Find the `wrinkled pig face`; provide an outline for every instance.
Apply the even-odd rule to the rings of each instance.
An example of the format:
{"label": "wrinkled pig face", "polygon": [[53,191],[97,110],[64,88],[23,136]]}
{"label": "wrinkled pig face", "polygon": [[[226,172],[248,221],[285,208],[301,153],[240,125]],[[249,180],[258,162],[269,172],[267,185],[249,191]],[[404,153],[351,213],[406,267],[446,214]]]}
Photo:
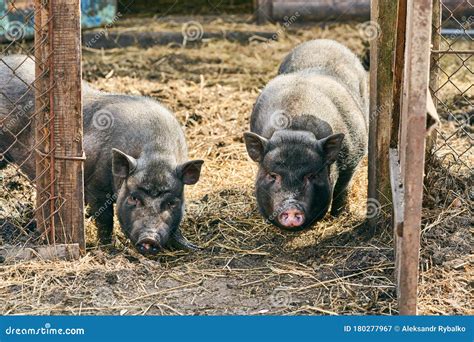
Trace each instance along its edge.
{"label": "wrinkled pig face", "polygon": [[175,167],[164,161],[147,161],[137,160],[114,148],[113,155],[113,173],[120,183],[118,191],[117,206],[118,217],[123,231],[135,245],[138,251],[145,255],[156,254],[166,245],[172,233],[179,227],[184,211],[184,201],[183,192],[185,184],[194,184],[199,180],[200,172],[203,161],[199,160],[191,161]]}
{"label": "wrinkled pig face", "polygon": [[332,186],[329,171],[329,167],[337,158],[344,135],[339,133],[318,141],[313,134],[305,132],[280,131],[275,133],[270,140],[264,138],[253,133],[245,133],[245,140],[249,156],[255,161],[259,163],[259,169],[256,181],[256,195],[259,208],[264,217],[277,226],[283,229],[295,231],[304,229],[323,217],[329,208],[332,198]]}

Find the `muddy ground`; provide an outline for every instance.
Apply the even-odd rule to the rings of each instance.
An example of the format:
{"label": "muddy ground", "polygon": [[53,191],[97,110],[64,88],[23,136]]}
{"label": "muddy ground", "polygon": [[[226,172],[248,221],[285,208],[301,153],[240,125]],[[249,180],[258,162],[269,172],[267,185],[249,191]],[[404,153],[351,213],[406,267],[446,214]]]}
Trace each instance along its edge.
{"label": "muddy ground", "polygon": [[[356,23],[305,27],[295,25],[287,29],[270,25],[256,27],[248,17],[195,18],[207,32],[242,30],[279,32],[275,41],[263,41],[257,37],[245,44],[217,39],[208,40],[184,47],[180,44],[147,48],[130,47],[107,50],[84,49],[84,78],[102,90],[152,96],[173,110],[185,128],[191,158],[204,158],[205,165],[200,183],[187,189],[187,214],[182,226],[185,237],[204,248],[198,252],[165,252],[153,260],[137,255],[115,226],[116,239],[113,246],[97,246],[94,223],[87,221],[87,254],[78,261],[35,261],[0,264],[0,314],[101,314],[126,315],[303,314],[397,314],[392,235],[388,224],[382,222],[376,230],[367,229],[365,211],[367,179],[366,162],[362,163],[353,183],[349,210],[337,218],[328,217],[308,231],[301,233],[285,233],[265,223],[258,213],[253,192],[254,164],[246,154],[241,134],[249,128],[248,118],[259,91],[276,73],[279,62],[290,49],[299,43],[314,38],[332,38],[346,44],[363,57],[366,38]],[[419,307],[421,314],[472,314],[472,200],[468,195],[472,188],[472,175],[453,174],[437,164],[428,173],[422,236],[422,258]],[[15,242],[28,240],[28,230],[19,236],[15,227],[25,223],[32,192],[27,182],[10,167],[2,176],[1,196],[4,205],[2,235],[5,244],[15,235]],[[124,20],[111,30],[172,30],[179,33],[189,18],[172,17],[165,20]],[[26,203],[26,213],[16,209],[19,203]]]}

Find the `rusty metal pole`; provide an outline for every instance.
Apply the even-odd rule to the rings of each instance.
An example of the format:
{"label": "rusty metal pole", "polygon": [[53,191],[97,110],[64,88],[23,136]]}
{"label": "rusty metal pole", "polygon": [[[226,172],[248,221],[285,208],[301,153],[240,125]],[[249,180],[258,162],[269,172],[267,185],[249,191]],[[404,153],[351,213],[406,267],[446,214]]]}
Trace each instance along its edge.
{"label": "rusty metal pole", "polygon": [[35,134],[36,184],[36,207],[35,216],[38,228],[40,231],[44,232],[45,236],[50,243],[54,243],[55,239],[54,200],[54,176],[55,160],[52,151],[53,138],[52,131],[54,128],[54,115],[51,110],[50,95],[51,84],[50,83],[50,25],[50,3],[47,1],[35,0],[35,80],[34,84],[35,94],[35,113],[34,118]]}

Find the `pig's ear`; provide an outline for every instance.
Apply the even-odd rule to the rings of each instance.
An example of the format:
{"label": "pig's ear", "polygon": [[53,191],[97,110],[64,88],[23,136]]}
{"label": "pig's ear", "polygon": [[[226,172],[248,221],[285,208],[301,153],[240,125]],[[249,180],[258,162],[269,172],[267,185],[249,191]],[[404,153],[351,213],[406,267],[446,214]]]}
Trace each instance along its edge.
{"label": "pig's ear", "polygon": [[263,160],[265,149],[268,143],[267,139],[256,134],[251,132],[244,132],[244,139],[246,146],[247,151],[251,159],[256,162],[260,162]]}
{"label": "pig's ear", "polygon": [[330,164],[336,161],[342,146],[342,142],[344,138],[344,134],[338,133],[339,134],[334,134],[327,137],[318,141],[318,143],[322,151],[324,157]]}
{"label": "pig's ear", "polygon": [[115,176],[122,178],[126,178],[136,169],[137,165],[137,160],[134,158],[117,149],[113,148],[112,151],[113,155],[112,162],[112,171]]}
{"label": "pig's ear", "polygon": [[183,164],[178,167],[178,174],[183,183],[187,185],[192,185],[198,182],[199,178],[200,178],[201,168],[204,162],[203,160],[193,160],[187,162]]}

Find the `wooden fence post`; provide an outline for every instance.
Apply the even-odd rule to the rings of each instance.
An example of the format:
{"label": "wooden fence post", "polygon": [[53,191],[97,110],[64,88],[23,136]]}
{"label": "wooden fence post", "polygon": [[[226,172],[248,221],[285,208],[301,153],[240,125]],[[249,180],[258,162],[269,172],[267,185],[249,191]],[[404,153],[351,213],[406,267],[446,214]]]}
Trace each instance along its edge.
{"label": "wooden fence post", "polygon": [[402,120],[399,147],[401,178],[404,188],[403,200],[404,204],[403,217],[403,224],[397,244],[397,273],[399,311],[401,315],[412,315],[417,313],[417,296],[419,265],[420,233],[422,209],[426,128],[427,97],[429,82],[432,8],[432,0],[408,0],[407,13],[407,25],[403,100],[402,109]]}
{"label": "wooden fence post", "polygon": [[[395,51],[397,15],[397,1],[387,1],[373,0],[371,4],[371,25],[377,29],[378,33],[377,37],[371,41],[370,62],[371,67],[370,74],[370,104],[369,129],[368,190],[368,200],[379,204],[382,209],[391,205],[391,197],[389,167],[389,153],[392,123],[394,62],[393,52]],[[379,218],[373,215],[369,216],[369,225],[374,229]]]}
{"label": "wooden fence post", "polygon": [[82,96],[81,91],[81,42],[80,19],[80,0],[35,0],[35,36],[36,80],[35,84],[36,98],[35,132],[37,159],[37,206],[36,217],[39,228],[47,233],[50,243],[78,243],[81,249],[85,249],[84,225],[83,142]]}

